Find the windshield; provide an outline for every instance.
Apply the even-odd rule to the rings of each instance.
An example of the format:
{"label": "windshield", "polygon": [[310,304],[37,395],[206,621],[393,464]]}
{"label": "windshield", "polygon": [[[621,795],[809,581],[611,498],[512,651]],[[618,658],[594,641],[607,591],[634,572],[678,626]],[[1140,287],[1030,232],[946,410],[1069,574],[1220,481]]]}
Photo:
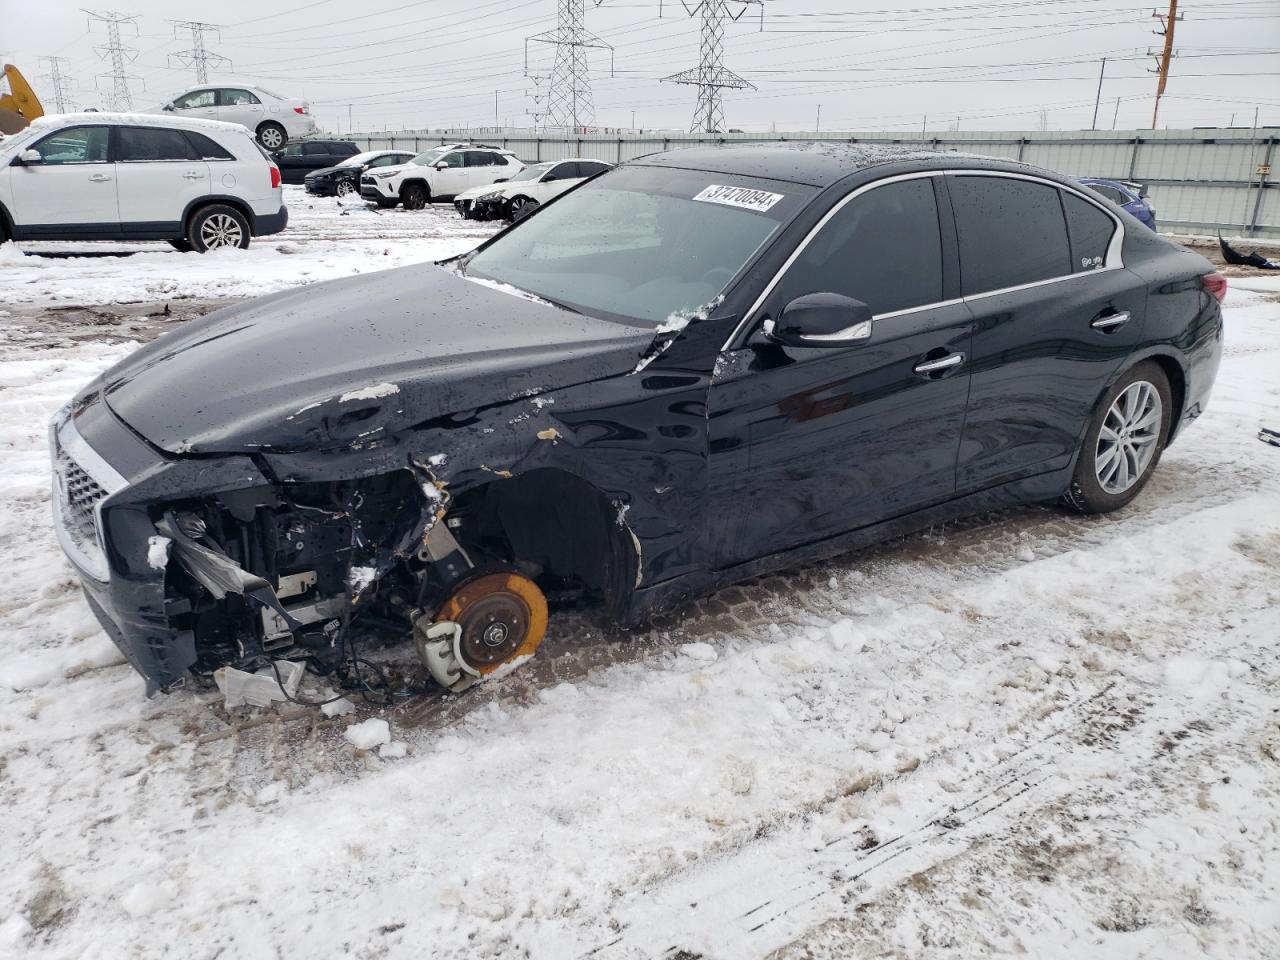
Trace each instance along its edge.
{"label": "windshield", "polygon": [[336,165],[340,167],[353,167],[360,166],[382,155],[385,151],[368,151],[348,158]]}
{"label": "windshield", "polygon": [[526,167],[514,176],[510,178],[508,182],[515,182],[536,180],[542,176],[552,165],[551,163],[541,163]]}
{"label": "windshield", "polygon": [[464,274],[505,284],[587,314],[657,325],[696,312],[723,292],[759,249],[817,193],[812,187],[712,173],[640,166],[619,168],[567,194],[502,235],[462,264]]}
{"label": "windshield", "polygon": [[430,165],[441,158],[453,148],[449,147],[440,147],[420,154],[414,157],[411,162],[416,165]]}

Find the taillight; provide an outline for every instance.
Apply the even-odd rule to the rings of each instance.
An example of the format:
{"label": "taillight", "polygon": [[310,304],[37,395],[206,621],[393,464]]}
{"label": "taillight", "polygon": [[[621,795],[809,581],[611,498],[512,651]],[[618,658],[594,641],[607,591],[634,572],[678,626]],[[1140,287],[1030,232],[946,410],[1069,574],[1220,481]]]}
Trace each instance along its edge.
{"label": "taillight", "polygon": [[272,189],[280,187],[282,183],[281,174],[279,169],[274,163],[270,167],[270,185]]}
{"label": "taillight", "polygon": [[1219,272],[1215,272],[1202,277],[1202,284],[1205,290],[1215,297],[1219,303],[1223,302],[1227,293],[1228,283],[1227,277],[1223,274]]}
{"label": "taillight", "polygon": [[301,115],[305,115],[308,113],[308,109],[307,105],[303,105],[294,107],[294,112]]}

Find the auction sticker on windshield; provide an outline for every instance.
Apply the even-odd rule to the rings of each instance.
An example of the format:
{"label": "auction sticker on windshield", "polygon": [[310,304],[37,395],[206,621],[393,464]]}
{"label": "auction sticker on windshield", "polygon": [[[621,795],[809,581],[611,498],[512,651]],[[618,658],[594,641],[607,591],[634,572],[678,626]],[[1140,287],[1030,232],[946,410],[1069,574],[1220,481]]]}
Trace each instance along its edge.
{"label": "auction sticker on windshield", "polygon": [[695,201],[714,203],[763,212],[768,210],[778,202],[784,199],[784,195],[748,188],[714,184],[707,187],[694,197]]}

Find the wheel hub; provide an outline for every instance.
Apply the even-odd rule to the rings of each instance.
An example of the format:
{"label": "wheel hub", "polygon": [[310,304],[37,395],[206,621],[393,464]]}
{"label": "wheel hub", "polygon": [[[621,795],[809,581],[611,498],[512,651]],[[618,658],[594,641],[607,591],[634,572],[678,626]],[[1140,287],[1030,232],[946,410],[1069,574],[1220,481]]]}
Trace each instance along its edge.
{"label": "wheel hub", "polygon": [[547,611],[545,596],[530,579],[513,573],[484,575],[464,584],[449,597],[432,618],[422,617],[415,625],[415,634],[420,654],[436,681],[452,691],[460,691],[505,665],[532,655],[541,643],[546,631]]}

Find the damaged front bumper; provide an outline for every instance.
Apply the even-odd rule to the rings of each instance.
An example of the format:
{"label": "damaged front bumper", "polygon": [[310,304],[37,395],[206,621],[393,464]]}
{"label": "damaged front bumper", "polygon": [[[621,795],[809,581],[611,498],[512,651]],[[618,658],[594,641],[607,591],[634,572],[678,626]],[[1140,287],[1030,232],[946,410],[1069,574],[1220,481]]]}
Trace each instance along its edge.
{"label": "damaged front bumper", "polygon": [[[191,669],[204,674],[224,664],[247,664],[265,656],[322,655],[332,650],[340,624],[388,572],[424,551],[444,501],[427,472],[407,468],[383,477],[338,483],[282,484],[268,478],[250,456],[164,457],[134,436],[95,395],[61,411],[51,425],[54,525],[63,550],[77,569],[91,609],[131,665],[146,679],[148,694],[175,687]],[[383,511],[399,519],[383,522]]]}

